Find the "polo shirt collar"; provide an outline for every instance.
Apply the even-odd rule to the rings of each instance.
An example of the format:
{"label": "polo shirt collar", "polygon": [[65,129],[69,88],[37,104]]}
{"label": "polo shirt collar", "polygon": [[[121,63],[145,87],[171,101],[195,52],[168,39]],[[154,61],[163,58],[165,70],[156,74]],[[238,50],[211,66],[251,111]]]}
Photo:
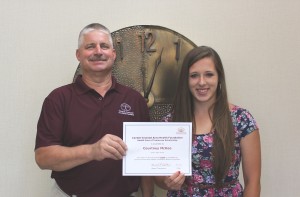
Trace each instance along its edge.
{"label": "polo shirt collar", "polygon": [[[84,94],[92,90],[93,90],[93,89],[89,87],[84,83],[82,79],[82,75],[78,75],[74,83],[76,91],[79,94]],[[112,78],[112,85],[110,89],[107,91],[111,91],[116,90],[114,91],[120,92],[121,90],[119,84],[118,84],[116,79],[113,75]]]}

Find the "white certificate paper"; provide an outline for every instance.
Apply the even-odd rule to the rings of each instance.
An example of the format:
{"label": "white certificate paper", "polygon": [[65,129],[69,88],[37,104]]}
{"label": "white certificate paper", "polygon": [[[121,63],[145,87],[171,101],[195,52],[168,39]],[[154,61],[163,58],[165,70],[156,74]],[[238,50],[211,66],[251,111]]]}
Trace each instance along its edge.
{"label": "white certificate paper", "polygon": [[126,144],[128,148],[126,154],[123,158],[123,176],[168,176],[178,171],[183,172],[187,177],[192,174],[191,150],[192,146],[192,122],[123,122],[123,140]]}

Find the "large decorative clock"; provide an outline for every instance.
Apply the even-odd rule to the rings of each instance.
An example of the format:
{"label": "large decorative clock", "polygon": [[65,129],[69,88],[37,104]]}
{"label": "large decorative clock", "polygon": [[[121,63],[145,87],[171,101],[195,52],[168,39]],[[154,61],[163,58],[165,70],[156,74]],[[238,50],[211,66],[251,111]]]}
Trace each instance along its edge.
{"label": "large decorative clock", "polygon": [[[117,55],[113,69],[113,74],[120,83],[128,86],[136,90],[142,94],[146,100],[150,113],[151,121],[160,121],[163,116],[170,112],[174,96],[175,96],[182,62],[186,53],[196,46],[194,43],[184,36],[170,29],[164,27],[151,25],[139,25],[137,26],[131,26],[112,32],[112,36]],[[81,72],[79,65],[78,65],[74,78]]]}

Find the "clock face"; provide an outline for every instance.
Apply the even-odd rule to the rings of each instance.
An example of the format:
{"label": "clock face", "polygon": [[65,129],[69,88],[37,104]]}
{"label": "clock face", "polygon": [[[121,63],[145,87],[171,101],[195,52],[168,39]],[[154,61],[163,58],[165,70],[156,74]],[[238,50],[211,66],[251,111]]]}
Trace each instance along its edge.
{"label": "clock face", "polygon": [[[131,26],[112,32],[113,40],[117,55],[112,73],[116,78],[118,82],[134,89],[141,93],[147,102],[149,109],[151,121],[160,121],[162,117],[169,113],[175,96],[182,63],[185,56],[192,48],[196,47],[196,45],[184,36],[174,31],[164,27],[149,25],[140,25],[136,26]],[[80,73],[80,68],[78,65],[74,78]]]}

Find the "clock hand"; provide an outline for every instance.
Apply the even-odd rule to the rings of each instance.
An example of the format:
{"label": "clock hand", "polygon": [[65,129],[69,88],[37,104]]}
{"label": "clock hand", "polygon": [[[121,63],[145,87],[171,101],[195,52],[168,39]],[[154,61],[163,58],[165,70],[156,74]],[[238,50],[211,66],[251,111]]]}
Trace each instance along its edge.
{"label": "clock hand", "polygon": [[145,78],[146,74],[145,67],[142,67],[141,70],[143,78],[142,87],[143,85],[143,91],[145,94],[146,89],[146,85]]}
{"label": "clock hand", "polygon": [[156,61],[155,63],[155,67],[151,77],[150,82],[147,89],[146,90],[144,94],[144,97],[148,103],[148,98],[153,85],[154,80],[156,73],[158,67],[161,62],[162,52],[163,54],[163,47],[160,54],[160,55]]}

